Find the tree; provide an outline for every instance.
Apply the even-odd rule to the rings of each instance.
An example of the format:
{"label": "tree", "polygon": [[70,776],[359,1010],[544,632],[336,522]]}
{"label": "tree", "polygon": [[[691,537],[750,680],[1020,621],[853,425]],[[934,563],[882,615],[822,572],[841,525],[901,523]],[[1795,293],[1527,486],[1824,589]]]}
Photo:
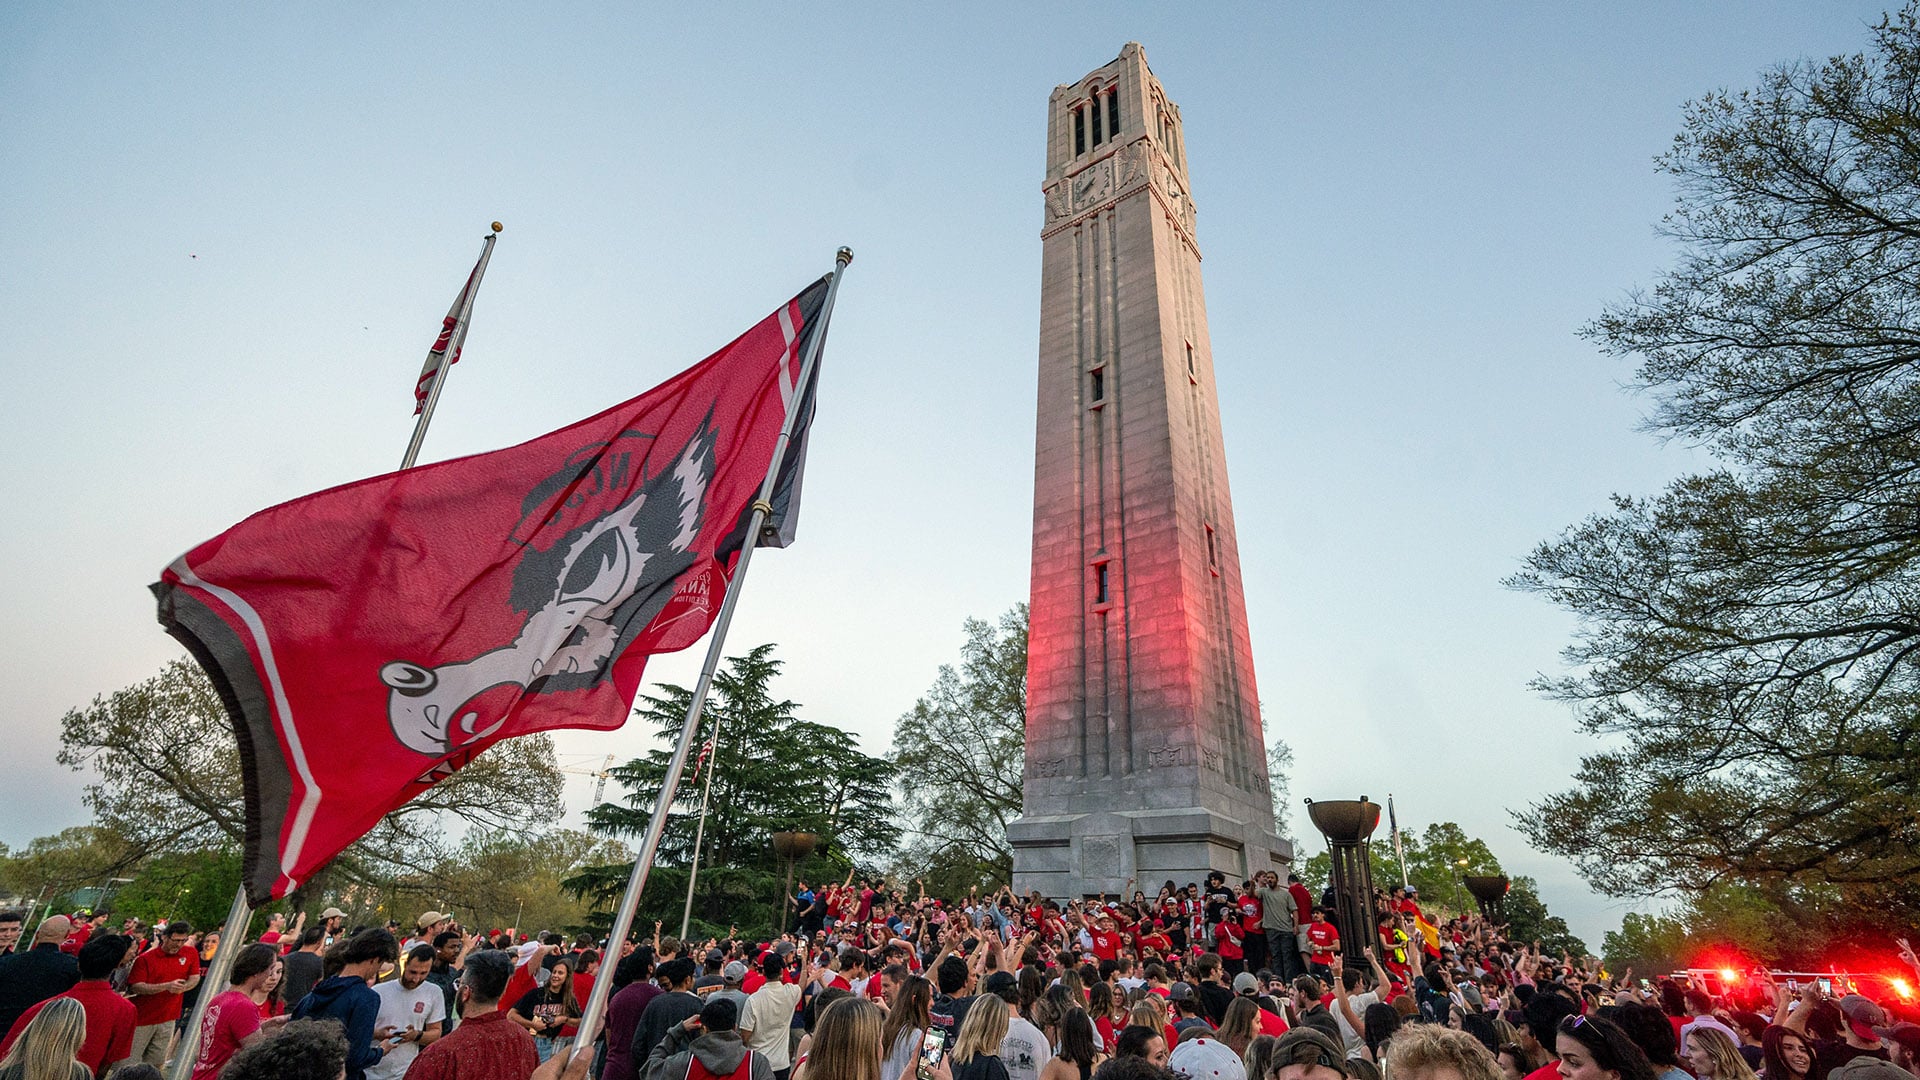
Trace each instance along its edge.
{"label": "tree", "polygon": [[563,882],[582,866],[622,859],[628,854],[617,842],[576,829],[556,828],[537,832],[469,832],[451,856],[430,875],[395,883],[395,902],[386,913],[405,922],[425,908],[457,912],[462,923],[470,927],[515,927],[531,933],[544,929],[560,931],[588,925],[590,905],[564,888]]}
{"label": "tree", "polygon": [[941,665],[932,688],[896,724],[891,759],[897,770],[906,838],[902,864],[929,867],[928,885],[948,895],[964,894],[970,886],[996,886],[1011,881],[1012,855],[1006,836],[1007,824],[1022,812],[1024,758],[1028,606],[1021,602],[992,623],[968,618],[959,666]]}
{"label": "tree", "polygon": [[[677,927],[706,782],[711,780],[694,911],[711,927],[771,928],[783,870],[770,849],[773,832],[809,831],[822,838],[818,854],[802,874],[832,866],[842,872],[856,860],[880,861],[890,855],[899,835],[888,793],[894,779],[891,763],[861,752],[853,737],[840,729],[798,719],[798,704],[774,697],[773,682],[781,668],[771,645],[761,645],[743,656],[729,658],[717,672],[703,713],[707,732],[718,731],[710,757],[686,766],[641,907]],[[666,745],[613,770],[613,777],[629,790],[623,804],[604,803],[588,812],[589,827],[599,834],[636,839],[644,834],[684,723],[692,690],[663,683],[656,694],[642,696],[638,714],[652,724]],[[633,864],[595,866],[569,879],[568,885],[606,909],[618,898]],[[677,890],[662,869],[680,867]]]}
{"label": "tree", "polygon": [[99,826],[74,826],[48,837],[37,838],[20,850],[0,852],[0,895],[20,896],[36,905],[52,903],[66,907],[61,901],[80,889],[100,886],[113,878],[126,876],[140,863],[141,854],[118,833]]}
{"label": "tree", "polygon": [[[187,658],[172,660],[157,675],[65,714],[59,760],[75,770],[91,768],[95,777],[84,794],[97,826],[126,843],[121,870],[154,856],[240,849],[245,835],[243,778],[227,715],[204,671]],[[450,777],[384,817],[367,835],[336,858],[325,873],[342,883],[387,884],[401,874],[431,875],[452,853],[443,825],[450,818],[486,830],[538,828],[559,818],[560,778],[547,735],[532,735],[501,741]],[[316,884],[310,880],[302,889],[311,894]]]}
{"label": "tree", "polygon": [[1546,692],[1582,706],[1581,727],[1608,743],[1583,761],[1572,787],[1516,815],[1536,847],[1567,857],[1599,891],[1620,896],[1709,889],[1720,883],[1841,885],[1855,910],[1880,909],[1889,924],[1919,913],[1912,883],[1920,873],[1920,477],[1920,24],[1912,4],[1875,26],[1870,52],[1771,68],[1752,90],[1710,93],[1685,108],[1682,131],[1659,163],[1679,187],[1665,230],[1683,249],[1678,263],[1653,287],[1609,308],[1585,332],[1611,354],[1638,356],[1637,384],[1656,403],[1648,425],[1658,435],[1704,446],[1720,464],[1651,498],[1616,497],[1612,509],[1537,547],[1512,585],[1548,598],[1579,618],[1566,676],[1541,681]]}
{"label": "tree", "polygon": [[[1422,908],[1431,914],[1444,917],[1478,908],[1463,882],[1466,875],[1499,875],[1505,873],[1498,859],[1484,840],[1468,836],[1456,822],[1440,822],[1429,825],[1420,833],[1410,827],[1402,832],[1402,850],[1405,858],[1408,881],[1417,891]],[[1583,956],[1587,945],[1573,935],[1562,917],[1550,915],[1531,877],[1515,877],[1504,904],[1510,938],[1530,942],[1538,938],[1550,953],[1563,951]],[[1369,868],[1377,888],[1387,888],[1401,882],[1400,866],[1388,837],[1377,833],[1368,843]],[[1316,893],[1325,888],[1330,876],[1331,856],[1323,850],[1304,861],[1299,872],[1303,882]]]}
{"label": "tree", "polygon": [[1290,775],[1294,760],[1293,751],[1284,740],[1274,736],[1267,748],[1267,768],[1276,835],[1291,840],[1292,813],[1293,809],[1290,786]]}
{"label": "tree", "polygon": [[1576,958],[1588,954],[1588,948],[1582,940],[1573,934],[1563,918],[1549,913],[1539,894],[1536,881],[1527,875],[1511,878],[1511,886],[1503,902],[1508,938],[1515,941],[1540,942],[1542,950],[1548,955],[1564,953]]}
{"label": "tree", "polygon": [[1619,974],[1629,968],[1649,978],[1683,969],[1690,951],[1686,926],[1677,918],[1664,915],[1645,915],[1629,911],[1623,915],[1620,930],[1605,933],[1602,955],[1606,968]]}

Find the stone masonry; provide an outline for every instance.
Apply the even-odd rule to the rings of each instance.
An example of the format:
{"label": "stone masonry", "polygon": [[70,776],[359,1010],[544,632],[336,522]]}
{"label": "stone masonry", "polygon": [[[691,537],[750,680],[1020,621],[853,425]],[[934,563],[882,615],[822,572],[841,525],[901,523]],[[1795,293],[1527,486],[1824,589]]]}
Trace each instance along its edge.
{"label": "stone masonry", "polygon": [[1237,882],[1257,869],[1284,869],[1292,852],[1274,835],[1262,726],[1251,656],[1180,117],[1136,44],[1128,43],[1115,60],[1051,94],[1047,147],[1026,750],[1023,817],[1009,827],[1016,889],[1060,898],[1119,893],[1131,878],[1150,895],[1164,881],[1199,882],[1213,868]]}

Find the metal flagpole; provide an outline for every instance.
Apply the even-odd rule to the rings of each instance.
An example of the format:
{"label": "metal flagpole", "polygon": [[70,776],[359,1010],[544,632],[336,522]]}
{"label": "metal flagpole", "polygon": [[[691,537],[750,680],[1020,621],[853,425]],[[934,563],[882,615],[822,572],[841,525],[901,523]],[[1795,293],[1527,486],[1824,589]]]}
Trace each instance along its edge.
{"label": "metal flagpole", "polygon": [[[698,726],[723,648],[726,634],[741,592],[741,584],[772,508],[770,500],[800,412],[796,407],[787,414],[757,498],[737,566],[713,628],[709,646],[679,739],[670,759],[625,892],[618,907],[607,943],[606,955],[617,963],[620,945],[630,933],[637,902],[645,886]],[[812,335],[795,386],[803,389],[809,386],[845,269],[854,255],[844,246],[836,253],[836,264],[820,316],[820,332]],[[577,1027],[582,1036],[574,1043],[573,1055],[593,1054],[593,1038],[605,1013],[612,978],[598,978],[595,982]]]}
{"label": "metal flagpole", "polygon": [[[244,882],[236,891],[214,958],[202,976],[201,989],[188,1023],[179,1038],[167,1075],[169,1080],[189,1080],[191,1069],[198,1055],[204,1017],[213,998],[223,991],[247,932],[253,912]],[[484,240],[483,252],[461,305],[453,337],[437,371],[401,464],[401,470],[413,467],[449,368],[463,343],[474,298],[502,226],[493,221],[491,231]]]}
{"label": "metal flagpole", "polygon": [[437,402],[454,360],[459,354],[465,338],[472,306],[498,236],[502,229],[500,222],[493,222],[491,232],[485,237],[483,251],[461,304],[452,337],[431,382],[428,393],[400,466],[400,470],[412,468],[421,448]]}
{"label": "metal flagpole", "polygon": [[710,738],[711,751],[708,756],[706,781],[703,790],[690,869],[689,881],[679,936],[683,941],[687,938],[704,834],[704,825],[707,814],[714,774],[717,770],[718,736],[722,719],[716,715],[713,734]]}
{"label": "metal flagpole", "polygon": [[189,1022],[178,1039],[168,1073],[169,1080],[188,1080],[192,1067],[198,1056],[202,1025],[206,1011],[213,998],[224,990],[239,951],[244,942],[252,912],[244,883],[238,888],[223,929],[221,939],[210,965],[202,974],[200,989]]}
{"label": "metal flagpole", "polygon": [[1402,873],[1403,888],[1410,885],[1401,837],[1397,825],[1397,818],[1394,812],[1393,796],[1390,792],[1388,807],[1392,845]]}

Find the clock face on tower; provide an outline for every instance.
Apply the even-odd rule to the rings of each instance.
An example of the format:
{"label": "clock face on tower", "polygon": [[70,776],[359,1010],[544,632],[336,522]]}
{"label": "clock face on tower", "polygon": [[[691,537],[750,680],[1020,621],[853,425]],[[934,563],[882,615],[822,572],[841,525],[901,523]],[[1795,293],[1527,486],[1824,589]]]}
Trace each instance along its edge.
{"label": "clock face on tower", "polygon": [[1095,163],[1073,177],[1073,204],[1077,210],[1104,199],[1112,192],[1112,160],[1108,158]]}

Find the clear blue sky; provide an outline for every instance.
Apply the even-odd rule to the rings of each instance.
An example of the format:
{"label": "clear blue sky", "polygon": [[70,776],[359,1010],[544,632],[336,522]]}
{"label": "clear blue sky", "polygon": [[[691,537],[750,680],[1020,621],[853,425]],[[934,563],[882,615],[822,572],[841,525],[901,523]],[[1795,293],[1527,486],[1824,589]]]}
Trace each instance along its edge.
{"label": "clear blue sky", "polygon": [[[394,466],[410,429],[410,389],[423,354],[491,219],[507,224],[426,460],[512,444],[632,395],[723,343],[855,247],[826,367],[799,545],[757,560],[733,642],[780,642],[788,695],[882,751],[893,723],[957,650],[964,617],[993,617],[1026,594],[1044,126],[1047,95],[1137,40],[1184,115],[1259,683],[1271,729],[1296,749],[1295,795],[1398,797],[1403,823],[1457,820],[1525,874],[1593,945],[1632,906],[1593,895],[1563,866],[1526,849],[1507,812],[1563,784],[1584,748],[1568,711],[1525,688],[1533,673],[1557,670],[1569,618],[1498,585],[1533,545],[1624,492],[1650,492],[1701,459],[1634,430],[1648,403],[1623,390],[1632,369],[1577,339],[1576,327],[1675,257],[1653,227],[1673,193],[1650,163],[1677,130],[1682,102],[1781,60],[1860,49],[1880,8],[1860,3],[1203,5],[313,5],[83,7],[32,1],[0,8],[0,364],[4,369],[0,549],[10,593],[0,624],[8,769],[0,793],[0,839],[12,844],[85,820],[79,778],[54,762],[62,712],[150,674],[178,651],[156,626],[146,586],[169,559],[259,507]],[[569,760],[642,751],[648,733],[633,726],[612,736],[562,735]],[[655,662],[656,677],[690,681],[698,651]],[[572,779],[567,803],[584,807],[590,780]]]}

